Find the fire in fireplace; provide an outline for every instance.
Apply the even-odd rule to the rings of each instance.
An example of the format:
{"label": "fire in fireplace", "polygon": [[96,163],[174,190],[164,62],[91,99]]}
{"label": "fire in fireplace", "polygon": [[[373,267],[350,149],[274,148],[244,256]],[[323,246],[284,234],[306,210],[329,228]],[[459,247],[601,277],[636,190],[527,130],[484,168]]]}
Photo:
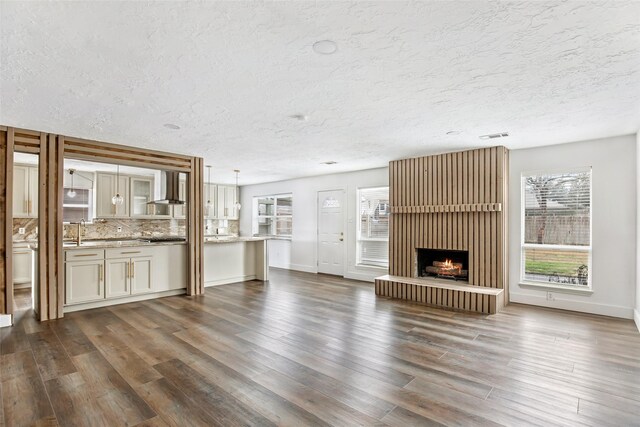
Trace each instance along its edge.
{"label": "fire in fireplace", "polygon": [[458,281],[468,281],[468,251],[443,250],[419,248],[416,252],[417,277],[435,277],[455,280]]}

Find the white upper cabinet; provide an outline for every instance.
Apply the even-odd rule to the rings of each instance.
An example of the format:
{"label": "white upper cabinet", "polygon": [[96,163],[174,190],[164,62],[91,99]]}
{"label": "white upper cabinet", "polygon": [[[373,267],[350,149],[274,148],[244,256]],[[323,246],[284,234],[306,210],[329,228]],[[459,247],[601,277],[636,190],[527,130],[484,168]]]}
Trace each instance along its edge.
{"label": "white upper cabinet", "polygon": [[[113,217],[130,217],[130,206],[129,189],[130,177],[120,175],[118,185],[116,185],[117,174],[105,173],[100,172],[96,174],[96,217],[100,218]],[[113,205],[112,198],[117,192],[122,196],[124,201],[122,205]]]}
{"label": "white upper cabinet", "polygon": [[13,216],[16,218],[36,218],[38,215],[38,186],[39,180],[37,167],[30,166],[14,165],[13,188]]}
{"label": "white upper cabinet", "polygon": [[[173,205],[173,218],[186,218],[187,207],[187,203],[181,205]],[[182,180],[179,183],[179,199],[186,202],[186,181]],[[206,198],[206,190],[205,192],[205,200]],[[205,214],[206,216],[206,211]]]}
{"label": "white upper cabinet", "polygon": [[204,214],[205,218],[209,219],[213,219],[218,218],[219,213],[217,209],[218,203],[217,185],[209,183],[204,183],[204,192],[203,199],[205,204],[204,209]]}
{"label": "white upper cabinet", "polygon": [[217,185],[217,205],[218,219],[238,219],[238,214],[237,210],[235,206],[237,193],[237,187],[231,186]]}

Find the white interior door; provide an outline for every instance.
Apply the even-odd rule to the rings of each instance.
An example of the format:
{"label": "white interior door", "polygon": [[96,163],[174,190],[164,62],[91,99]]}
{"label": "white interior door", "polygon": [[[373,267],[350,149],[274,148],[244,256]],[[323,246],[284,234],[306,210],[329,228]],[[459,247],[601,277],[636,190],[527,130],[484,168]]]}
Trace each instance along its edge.
{"label": "white interior door", "polygon": [[318,272],[323,273],[343,276],[344,272],[343,258],[344,242],[344,225],[343,214],[344,190],[335,190],[333,191],[318,191]]}

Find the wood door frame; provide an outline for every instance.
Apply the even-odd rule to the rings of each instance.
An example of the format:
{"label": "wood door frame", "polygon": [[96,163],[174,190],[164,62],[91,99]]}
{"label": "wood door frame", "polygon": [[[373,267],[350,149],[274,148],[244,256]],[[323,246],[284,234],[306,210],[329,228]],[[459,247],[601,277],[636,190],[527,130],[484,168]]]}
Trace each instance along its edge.
{"label": "wood door frame", "polygon": [[347,195],[347,188],[335,188],[333,189],[316,190],[316,252],[315,256],[316,260],[316,272],[318,273],[319,264],[320,242],[319,236],[320,220],[320,205],[319,194],[323,192],[342,191],[343,194],[342,219],[344,233],[343,250],[342,256],[343,260],[343,268],[342,277],[346,275],[348,255],[345,249],[348,245],[347,235],[347,231],[348,220],[346,215],[348,204],[345,206]]}
{"label": "wood door frame", "polygon": [[203,158],[70,137],[49,133],[14,128],[0,125],[0,159],[4,168],[0,180],[0,251],[4,277],[0,276],[0,313],[11,314],[13,310],[12,245],[13,227],[13,154],[15,150],[39,155],[38,260],[39,293],[35,309],[39,320],[49,320],[63,317],[64,291],[63,236],[62,211],[64,158],[69,158],[107,162],[157,169],[183,172],[187,174],[188,212],[186,216],[188,235],[188,260],[187,295],[204,294],[203,258],[204,241],[203,224]]}

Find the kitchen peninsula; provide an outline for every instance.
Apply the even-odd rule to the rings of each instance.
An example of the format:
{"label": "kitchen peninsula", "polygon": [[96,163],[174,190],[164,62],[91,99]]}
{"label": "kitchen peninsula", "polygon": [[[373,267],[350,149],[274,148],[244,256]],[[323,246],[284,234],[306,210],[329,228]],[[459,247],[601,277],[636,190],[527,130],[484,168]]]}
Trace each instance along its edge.
{"label": "kitchen peninsula", "polygon": [[205,287],[251,280],[268,281],[268,263],[267,240],[261,237],[205,236],[204,249],[204,277]]}

